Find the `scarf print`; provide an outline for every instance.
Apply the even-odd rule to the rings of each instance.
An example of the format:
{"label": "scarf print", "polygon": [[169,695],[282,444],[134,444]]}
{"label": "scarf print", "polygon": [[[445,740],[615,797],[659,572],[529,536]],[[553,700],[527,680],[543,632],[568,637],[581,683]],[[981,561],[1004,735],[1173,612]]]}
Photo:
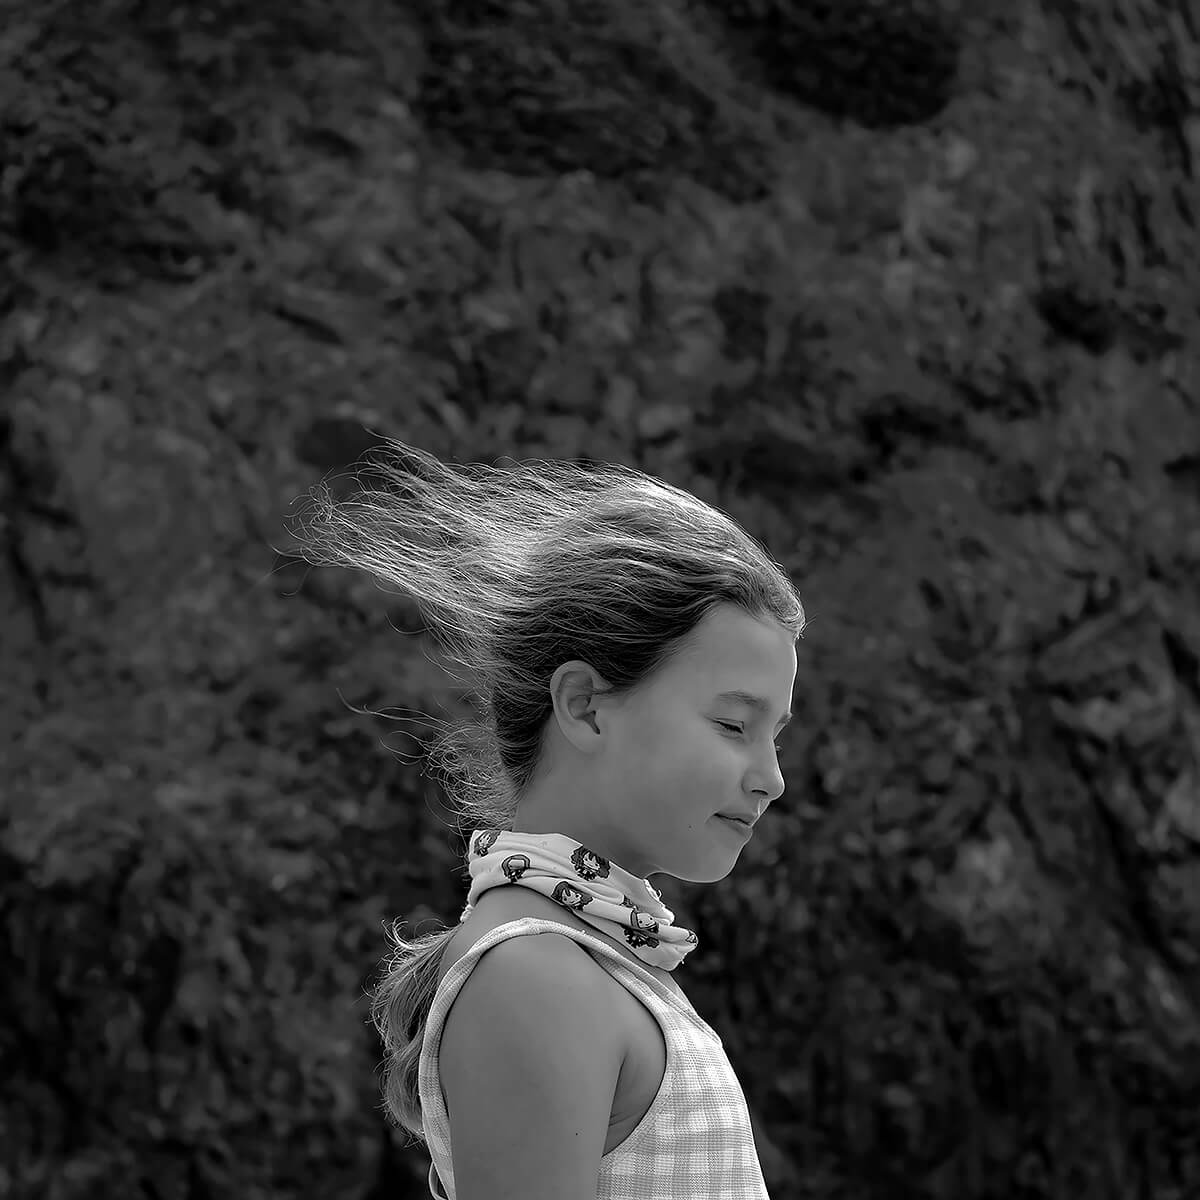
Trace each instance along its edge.
{"label": "scarf print", "polygon": [[468,843],[467,862],[471,879],[467,902],[458,922],[464,922],[483,893],[498,885],[526,886],[571,910],[578,917],[617,941],[624,941],[638,958],[656,967],[671,971],[699,944],[695,932],[674,925],[674,913],[663,904],[661,894],[648,883],[567,836],[487,829],[474,831]]}

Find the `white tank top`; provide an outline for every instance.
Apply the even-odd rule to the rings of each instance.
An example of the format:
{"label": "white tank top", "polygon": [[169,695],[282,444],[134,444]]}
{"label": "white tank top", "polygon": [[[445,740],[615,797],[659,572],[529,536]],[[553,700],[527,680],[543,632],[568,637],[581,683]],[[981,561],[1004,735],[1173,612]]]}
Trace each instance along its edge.
{"label": "white tank top", "polygon": [[489,948],[508,938],[549,932],[574,939],[652,1013],[663,1031],[667,1063],[659,1091],[638,1126],[600,1161],[596,1200],[769,1200],[757,1154],[746,1100],[719,1036],[696,1013],[693,1008],[650,973],[595,936],[557,922],[527,916],[501,925],[481,937],[447,972],[436,991],[426,1023],[419,1063],[419,1091],[424,1133],[431,1159],[428,1184],[434,1200],[455,1200],[449,1121],[438,1070],[439,1050],[446,1016],[476,962]]}

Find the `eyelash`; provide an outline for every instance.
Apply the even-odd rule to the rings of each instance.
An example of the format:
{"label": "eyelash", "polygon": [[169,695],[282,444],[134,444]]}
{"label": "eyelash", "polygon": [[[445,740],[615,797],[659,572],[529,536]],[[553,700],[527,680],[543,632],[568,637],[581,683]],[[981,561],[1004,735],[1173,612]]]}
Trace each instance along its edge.
{"label": "eyelash", "polygon": [[[720,721],[715,722],[724,728],[731,729],[736,732],[740,733],[743,732],[742,727],[731,723]],[[777,753],[781,752],[782,748],[778,742],[775,742],[774,747]]]}

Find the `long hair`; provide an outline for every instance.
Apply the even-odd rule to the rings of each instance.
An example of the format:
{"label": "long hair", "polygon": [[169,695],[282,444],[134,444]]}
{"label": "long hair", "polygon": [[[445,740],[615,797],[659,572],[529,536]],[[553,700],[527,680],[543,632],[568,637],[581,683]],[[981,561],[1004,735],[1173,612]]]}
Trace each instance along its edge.
{"label": "long hair", "polygon": [[[366,571],[381,585],[412,598],[433,637],[469,677],[477,719],[450,726],[429,747],[428,763],[443,779],[448,806],[473,828],[509,829],[538,766],[552,705],[549,679],[562,662],[581,658],[601,674],[615,697],[628,696],[684,648],[684,639],[715,605],[732,602],[757,619],[772,618],[799,639],[806,623],[803,605],[785,570],[735,520],[683,490],[621,465],[532,460],[509,467],[447,464],[394,438],[368,452],[383,484],[336,501],[324,482],[310,489],[311,511],[288,528],[301,543],[292,553],[313,564],[339,565]],[[371,1001],[371,1017],[384,1045],[383,1106],[393,1122],[424,1143],[417,1066],[442,954],[454,927],[405,941],[395,923],[388,932],[393,951]]]}

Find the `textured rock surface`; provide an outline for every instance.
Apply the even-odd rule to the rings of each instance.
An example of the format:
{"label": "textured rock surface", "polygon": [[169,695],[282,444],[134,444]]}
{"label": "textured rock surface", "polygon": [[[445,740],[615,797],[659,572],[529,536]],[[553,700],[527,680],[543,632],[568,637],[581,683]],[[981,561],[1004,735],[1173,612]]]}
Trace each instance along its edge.
{"label": "textured rock surface", "polygon": [[0,29],[0,579],[4,787],[0,789],[0,1192],[9,1198],[399,1196],[422,1189],[425,1157],[383,1127],[363,992],[383,951],[382,920],[454,921],[462,901],[457,844],[416,765],[426,727],[371,720],[346,705],[466,716],[469,709],[416,644],[414,615],[364,580],[302,569],[286,557],[280,515],[322,472],[342,470],[372,444],[364,424],[461,460],[583,455],[627,461],[690,488],[741,518],[796,575],[810,612],[785,763],[789,788],[724,888],[666,887],[671,903],[709,948],[684,984],[739,1066],[773,1197],[1193,1197],[1200,1193],[1200,467],[1198,211],[1200,44],[1189,0],[959,4],[666,4],[537,2],[254,6],[75,1],[4,9]]}

